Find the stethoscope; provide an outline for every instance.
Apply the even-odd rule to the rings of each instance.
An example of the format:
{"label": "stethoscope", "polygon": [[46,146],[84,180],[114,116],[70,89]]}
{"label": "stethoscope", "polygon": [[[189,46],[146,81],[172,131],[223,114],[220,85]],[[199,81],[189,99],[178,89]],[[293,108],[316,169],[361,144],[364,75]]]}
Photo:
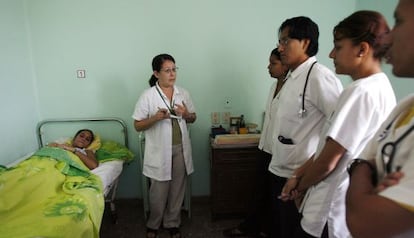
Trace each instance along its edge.
{"label": "stethoscope", "polygon": [[305,95],[307,86],[309,79],[310,74],[313,67],[317,62],[316,60],[315,63],[314,61],[308,71],[306,78],[305,84],[303,89],[302,98],[302,106],[300,110],[299,111],[299,117],[302,118],[306,117],[307,113],[307,111],[305,107]]}
{"label": "stethoscope", "polygon": [[161,92],[160,91],[157,86],[155,86],[158,93],[162,100],[166,106],[170,113],[170,118],[172,118],[176,119],[180,121],[182,117],[176,115],[175,111],[173,110],[175,103],[174,99],[173,101],[172,99],[171,105],[168,105],[168,104],[165,100]]}
{"label": "stethoscope", "polygon": [[[393,172],[392,167],[393,164],[396,151],[397,145],[405,138],[414,130],[414,125],[412,125],[409,129],[404,132],[398,139],[393,142],[388,142],[384,144],[381,150],[381,155],[382,163],[384,170],[387,174]],[[385,138],[388,134],[391,127],[396,118],[389,123],[389,124],[381,134],[379,140],[381,140]],[[402,168],[400,166],[396,166],[396,171],[398,171]]]}

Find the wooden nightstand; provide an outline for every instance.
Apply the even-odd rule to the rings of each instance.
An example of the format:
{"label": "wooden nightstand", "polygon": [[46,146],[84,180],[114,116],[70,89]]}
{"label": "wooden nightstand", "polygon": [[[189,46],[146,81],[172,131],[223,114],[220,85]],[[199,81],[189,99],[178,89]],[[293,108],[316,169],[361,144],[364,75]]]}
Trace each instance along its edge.
{"label": "wooden nightstand", "polygon": [[211,146],[210,162],[211,172],[210,176],[211,196],[211,207],[212,219],[231,217],[241,217],[247,213],[252,201],[253,196],[258,186],[264,186],[258,181],[263,181],[263,177],[267,175],[262,171],[267,171],[267,164],[261,157],[262,152],[258,149],[256,144],[244,145],[237,145],[225,146],[215,145],[212,141]]}

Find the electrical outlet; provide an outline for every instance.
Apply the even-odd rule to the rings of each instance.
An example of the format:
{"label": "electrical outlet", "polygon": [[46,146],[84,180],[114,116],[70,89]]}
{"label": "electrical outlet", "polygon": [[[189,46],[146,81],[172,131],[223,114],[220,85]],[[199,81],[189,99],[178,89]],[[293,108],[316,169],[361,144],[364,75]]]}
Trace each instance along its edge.
{"label": "electrical outlet", "polygon": [[211,123],[214,124],[219,124],[220,122],[219,113],[217,112],[212,112],[211,115]]}
{"label": "electrical outlet", "polygon": [[229,124],[230,122],[230,112],[222,112],[222,123],[225,124]]}

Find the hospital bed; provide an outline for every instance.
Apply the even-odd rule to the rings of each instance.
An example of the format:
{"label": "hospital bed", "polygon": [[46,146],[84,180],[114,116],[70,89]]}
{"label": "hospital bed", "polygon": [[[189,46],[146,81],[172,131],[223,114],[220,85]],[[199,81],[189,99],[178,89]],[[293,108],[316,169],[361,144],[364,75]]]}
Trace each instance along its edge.
{"label": "hospital bed", "polygon": [[[143,210],[145,219],[147,219],[149,214],[149,196],[148,192],[150,184],[150,179],[147,177],[142,173],[143,169],[144,154],[145,148],[145,132],[139,132],[138,138],[139,144],[139,157],[138,155],[141,171],[140,171],[142,178],[142,186],[143,206]],[[191,219],[191,203],[192,189],[191,176],[192,175],[188,176],[187,181],[186,191],[183,203],[182,210],[186,211],[189,219],[190,217]]]}
{"label": "hospital bed", "polygon": [[[0,234],[10,234],[14,237],[53,237],[57,235],[61,237],[98,237],[105,201],[111,209],[112,219],[116,222],[116,209],[114,201],[119,180],[124,164],[130,162],[133,158],[133,154],[128,148],[128,137],[126,124],[119,118],[82,118],[80,119],[50,119],[39,122],[36,129],[39,146],[39,150],[25,160],[14,163],[12,168],[0,170],[0,204],[4,206],[0,210],[0,219],[8,219],[8,225],[0,226]],[[57,148],[43,147],[46,143],[73,137],[76,132],[84,128],[90,129],[97,135],[93,143],[99,139],[101,146],[96,152],[96,157],[99,161],[99,166],[93,170],[83,171],[70,160],[66,160],[71,153]],[[29,186],[12,188],[2,191],[2,183],[9,184],[27,179],[36,184]],[[15,199],[7,199],[2,192],[16,193]],[[56,163],[48,166],[35,164],[33,161],[41,163]],[[45,190],[43,197],[41,192],[37,191],[37,187]],[[47,187],[49,183],[56,188],[52,189]],[[55,158],[60,156],[65,158],[65,160]],[[33,201],[24,201],[33,197]],[[40,176],[45,176],[36,183]],[[40,208],[34,207],[37,203]],[[22,187],[22,192],[17,188]],[[25,212],[31,214],[26,216]],[[21,177],[16,178],[16,174]],[[13,226],[14,221],[17,225]]]}

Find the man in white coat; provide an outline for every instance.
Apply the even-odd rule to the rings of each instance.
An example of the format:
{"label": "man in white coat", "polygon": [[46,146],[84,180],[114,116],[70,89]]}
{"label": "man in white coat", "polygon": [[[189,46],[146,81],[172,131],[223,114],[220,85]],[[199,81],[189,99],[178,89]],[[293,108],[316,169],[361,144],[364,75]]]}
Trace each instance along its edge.
{"label": "man in white coat", "polygon": [[292,237],[293,232],[299,224],[300,215],[293,201],[283,202],[278,198],[287,179],[293,175],[293,171],[302,164],[314,154],[319,140],[319,135],[325,121],[331,113],[342,90],[342,84],[332,71],[318,62],[315,56],[318,51],[318,42],[319,32],[317,24],[307,17],[300,16],[288,19],[282,23],[279,29],[279,50],[283,64],[287,65],[290,69],[285,83],[278,96],[278,107],[272,119],[274,124],[272,158],[269,166],[271,191],[272,223],[271,237]]}

